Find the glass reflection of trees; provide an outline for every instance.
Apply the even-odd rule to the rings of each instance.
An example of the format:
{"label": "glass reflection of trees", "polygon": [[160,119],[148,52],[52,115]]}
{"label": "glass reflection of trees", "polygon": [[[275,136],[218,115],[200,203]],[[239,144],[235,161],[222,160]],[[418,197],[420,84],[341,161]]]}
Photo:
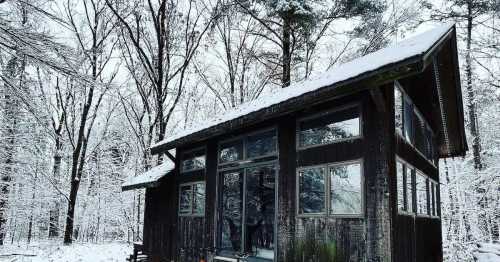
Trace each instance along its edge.
{"label": "glass reflection of trees", "polygon": [[361,205],[362,201],[361,196],[361,168],[359,163],[355,163],[353,164],[330,166],[331,188],[330,194],[331,200],[331,214],[360,214],[362,206]]}
{"label": "glass reflection of trees", "polygon": [[[222,174],[223,180],[222,203],[222,218],[223,222],[221,231],[221,248],[232,251],[242,251],[258,257],[273,258],[274,254],[274,225],[275,203],[275,170],[274,166],[261,166],[243,169]],[[242,246],[242,239],[243,230],[245,235],[244,244]],[[246,204],[243,213],[243,196]],[[242,225],[242,221],[245,221],[243,229]],[[243,190],[244,183],[247,189]]]}
{"label": "glass reflection of trees", "polygon": [[304,147],[316,145],[332,143],[338,140],[356,137],[360,136],[360,120],[357,107],[328,114],[311,119],[300,121],[298,139],[299,147]]}
{"label": "glass reflection of trees", "polygon": [[325,173],[323,167],[319,167],[317,168],[309,168],[299,172],[299,212],[306,214],[317,213],[321,213],[325,212],[325,193],[326,189],[325,180]]}

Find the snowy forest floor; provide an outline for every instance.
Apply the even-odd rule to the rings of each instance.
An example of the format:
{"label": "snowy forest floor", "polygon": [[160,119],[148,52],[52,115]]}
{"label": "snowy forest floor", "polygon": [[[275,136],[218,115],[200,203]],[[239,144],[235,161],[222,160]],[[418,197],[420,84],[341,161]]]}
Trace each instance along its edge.
{"label": "snowy forest floor", "polygon": [[61,245],[60,241],[47,241],[35,243],[28,245],[26,243],[10,245],[10,243],[4,246],[0,247],[0,261],[3,262],[124,262],[127,256],[132,253],[133,246],[125,242],[112,242],[99,244],[89,243],[75,243],[70,246]]}
{"label": "snowy forest floor", "polygon": [[[127,256],[132,253],[132,245],[124,242],[113,242],[97,244],[93,243],[76,243],[70,246],[61,245],[60,241],[47,241],[43,242],[33,243],[29,245],[25,243],[19,244],[10,244],[0,247],[0,262],[124,262]],[[475,250],[474,255],[478,262],[500,262],[500,242],[490,243],[479,244],[477,249]]]}
{"label": "snowy forest floor", "polygon": [[480,244],[479,243],[478,248],[474,253],[474,257],[480,262],[499,262],[500,260],[500,242],[496,242],[494,243],[486,243]]}

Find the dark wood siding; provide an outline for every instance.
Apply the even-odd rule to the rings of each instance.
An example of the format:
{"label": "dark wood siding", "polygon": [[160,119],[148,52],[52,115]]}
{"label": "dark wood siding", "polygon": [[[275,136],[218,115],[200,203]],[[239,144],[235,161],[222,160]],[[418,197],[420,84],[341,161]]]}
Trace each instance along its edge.
{"label": "dark wood siding", "polygon": [[[207,151],[206,171],[187,174],[175,174],[164,179],[159,187],[147,190],[144,241],[147,253],[157,261],[197,261],[208,256],[216,248],[217,224],[216,204],[217,200],[217,147],[219,141],[246,133],[273,126],[278,127],[279,162],[277,224],[277,261],[289,261],[293,246],[298,240],[311,238],[325,242],[335,243],[337,261],[436,261],[427,259],[441,258],[440,220],[397,215],[396,204],[395,157],[396,153],[411,164],[423,171],[434,179],[439,181],[436,167],[426,160],[409,145],[395,138],[392,116],[393,91],[391,84],[368,91],[314,105],[305,110],[260,123],[250,128],[178,149],[177,153],[204,145]],[[362,159],[364,183],[364,215],[358,218],[346,218],[321,216],[317,217],[300,217],[296,215],[296,169],[300,167],[353,160]],[[299,150],[296,147],[296,129],[297,119],[348,104],[360,104],[362,119],[362,138]],[[206,181],[206,204],[204,217],[179,217],[177,213],[179,184],[194,181]],[[427,251],[420,252],[421,247]],[[425,234],[424,229],[431,233]]]}

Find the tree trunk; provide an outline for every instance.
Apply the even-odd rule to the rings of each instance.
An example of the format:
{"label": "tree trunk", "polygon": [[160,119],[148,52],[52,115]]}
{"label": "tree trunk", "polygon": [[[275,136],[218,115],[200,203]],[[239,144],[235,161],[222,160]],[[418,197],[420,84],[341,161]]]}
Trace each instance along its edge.
{"label": "tree trunk", "polygon": [[472,81],[472,56],[471,52],[472,30],[473,24],[472,3],[473,2],[469,1],[468,6],[467,28],[466,49],[466,69],[465,67],[467,84],[466,83],[468,100],[467,103],[469,118],[469,126],[472,139],[473,154],[474,164],[475,169],[482,169],[481,151],[480,142],[480,137],[479,130],[477,124],[476,106],[475,99],[475,94]]}
{"label": "tree trunk", "polygon": [[[59,195],[56,193],[53,205],[49,213],[49,238],[54,238],[59,236],[59,224],[60,202]],[[53,177],[52,177],[55,182],[56,186],[59,186],[60,175],[60,171],[62,159],[61,152],[62,149],[61,136],[60,132],[62,131],[62,127],[56,130],[56,142],[55,153],[53,159],[54,159],[53,170]],[[62,125],[62,123],[59,124]]]}
{"label": "tree trunk", "polygon": [[291,77],[290,78],[291,72],[291,28],[290,19],[286,16],[284,16],[283,19],[282,43],[282,88],[286,87],[290,85]]}

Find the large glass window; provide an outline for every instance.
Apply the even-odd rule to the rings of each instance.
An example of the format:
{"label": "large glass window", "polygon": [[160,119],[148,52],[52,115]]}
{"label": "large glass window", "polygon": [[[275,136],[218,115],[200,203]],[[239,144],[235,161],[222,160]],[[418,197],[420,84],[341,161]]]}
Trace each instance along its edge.
{"label": "large glass window", "polygon": [[404,139],[411,144],[430,161],[434,163],[435,159],[434,144],[433,139],[434,135],[430,126],[421,113],[413,103],[408,95],[407,95],[396,85],[394,88],[394,92],[395,98],[394,103],[395,113],[394,117],[396,133],[402,135]]}
{"label": "large glass window", "polygon": [[360,163],[352,163],[354,164],[337,165],[330,167],[331,188],[330,190],[331,214],[338,215],[345,215],[362,214],[362,194],[361,171],[361,167]]}
{"label": "large glass window", "polygon": [[222,218],[221,216],[222,221],[220,247],[221,249],[233,251],[241,251],[242,232],[243,198],[243,170],[235,170],[237,171],[226,172],[221,175],[222,183],[222,199],[220,207]]}
{"label": "large glass window", "polygon": [[201,170],[205,168],[205,150],[203,149],[198,149],[196,150],[188,151],[182,154],[182,158],[181,171],[184,172],[188,172],[197,170]]}
{"label": "large glass window", "polygon": [[[299,169],[298,174],[298,211],[300,215],[322,214],[357,216],[363,214],[363,209],[362,171],[360,162],[350,162],[352,163],[326,165],[315,167],[307,167]],[[328,171],[328,175],[324,174]]]}
{"label": "large glass window", "polygon": [[409,98],[405,97],[404,100],[404,113],[403,117],[404,125],[403,130],[404,128],[404,135],[407,141],[411,142],[412,144],[414,140],[413,113],[413,105],[409,102]]}
{"label": "large glass window", "polygon": [[417,172],[416,179],[416,187],[417,207],[417,214],[428,215],[428,210],[427,185],[427,181],[428,181],[424,175],[419,172]]}
{"label": "large glass window", "polygon": [[277,150],[277,139],[275,130],[271,130],[257,134],[248,136],[246,142],[245,149],[246,147],[246,158],[252,158],[265,156],[274,154]]}
{"label": "large glass window", "polygon": [[244,253],[254,257],[269,259],[274,259],[274,247],[275,243],[274,239],[275,211],[275,182],[276,170],[273,165],[264,165],[229,171],[220,174],[222,186],[220,207],[221,221],[222,221],[219,247],[224,252],[229,252],[229,254]]}
{"label": "large glass window", "polygon": [[353,107],[339,111],[323,114],[323,115],[299,121],[298,128],[298,144],[299,148],[332,143],[341,140],[359,137],[361,134],[361,124],[359,114],[359,107]]}
{"label": "large glass window", "polygon": [[326,210],[326,182],[325,167],[315,167],[313,168],[307,168],[299,171],[298,180],[299,178],[299,213],[305,214],[324,213]]}
{"label": "large glass window", "polygon": [[179,215],[184,216],[192,216],[190,215],[197,216],[204,215],[205,207],[205,186],[204,182],[194,182],[196,183],[181,184],[179,191]]}
{"label": "large glass window", "polygon": [[227,163],[236,161],[244,159],[243,158],[243,141],[241,140],[237,140],[233,141],[227,142],[221,144],[220,146],[219,155],[219,163]]}

